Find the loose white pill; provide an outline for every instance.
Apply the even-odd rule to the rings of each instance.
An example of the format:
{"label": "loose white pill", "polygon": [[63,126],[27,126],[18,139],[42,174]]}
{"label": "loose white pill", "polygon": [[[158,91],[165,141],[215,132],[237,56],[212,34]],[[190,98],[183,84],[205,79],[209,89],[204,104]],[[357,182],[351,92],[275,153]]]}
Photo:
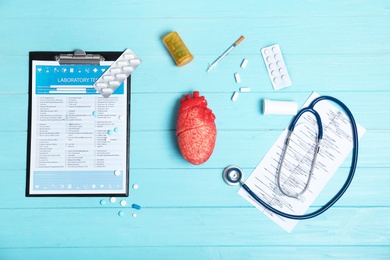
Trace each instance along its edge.
{"label": "loose white pill", "polygon": [[240,83],[241,81],[239,73],[235,73],[234,75],[236,83]]}
{"label": "loose white pill", "polygon": [[232,99],[233,102],[237,100],[239,93],[240,92],[234,92],[234,93],[231,99]]}
{"label": "loose white pill", "polygon": [[134,184],[133,187],[133,189],[138,189],[139,188],[138,184]]}
{"label": "loose white pill", "polygon": [[116,198],[115,197],[111,197],[110,200],[111,203],[115,203],[116,202]]}
{"label": "loose white pill", "polygon": [[248,87],[242,87],[241,89],[240,87],[240,92],[250,92],[250,88]]}
{"label": "loose white pill", "polygon": [[125,200],[121,200],[120,203],[121,206],[126,206],[127,202]]}
{"label": "loose white pill", "polygon": [[248,63],[248,60],[246,59],[244,59],[241,64],[241,68],[245,69]]}
{"label": "loose white pill", "polygon": [[121,171],[119,170],[115,170],[114,173],[116,176],[120,176],[121,175]]}

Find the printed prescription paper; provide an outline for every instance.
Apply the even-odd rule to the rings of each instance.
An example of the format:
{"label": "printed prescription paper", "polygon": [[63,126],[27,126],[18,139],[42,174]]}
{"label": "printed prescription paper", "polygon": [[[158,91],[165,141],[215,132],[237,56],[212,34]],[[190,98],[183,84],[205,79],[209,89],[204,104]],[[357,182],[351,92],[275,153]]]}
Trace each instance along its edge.
{"label": "printed prescription paper", "polygon": [[[330,102],[326,101],[320,101],[315,107],[321,117],[324,132],[322,141],[312,177],[309,187],[300,199],[291,198],[282,194],[277,187],[277,170],[279,167],[281,155],[288,130],[284,131],[245,182],[248,187],[260,198],[275,208],[288,214],[301,215],[305,213],[333,175],[350,153],[353,147],[351,126],[347,116],[339,109]],[[293,133],[283,166],[280,180],[282,188],[292,194],[297,193],[304,189],[311,166],[317,129],[317,125],[314,116],[310,113],[305,113],[299,120]],[[270,212],[258,203],[241,187],[238,193],[286,231],[291,232],[298,222],[297,220],[287,219]],[[308,106],[310,102],[320,96],[314,92],[305,103],[304,107]],[[357,124],[359,139],[363,136],[366,130],[361,126]]]}
{"label": "printed prescription paper", "polygon": [[127,80],[115,92],[110,98],[104,98],[94,89],[93,84],[112,63],[112,61],[103,61],[98,65],[62,65],[55,61],[38,61],[34,60],[32,64],[32,73],[30,138],[29,183],[29,195],[71,195],[126,194],[128,174],[127,160],[128,98]]}

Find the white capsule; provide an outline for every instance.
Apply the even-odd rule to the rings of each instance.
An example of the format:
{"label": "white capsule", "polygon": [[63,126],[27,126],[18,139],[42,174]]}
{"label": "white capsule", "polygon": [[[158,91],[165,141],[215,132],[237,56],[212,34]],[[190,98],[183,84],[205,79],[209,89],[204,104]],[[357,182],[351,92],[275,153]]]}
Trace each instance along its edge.
{"label": "white capsule", "polygon": [[121,71],[121,69],[117,68],[112,68],[114,69],[110,69],[110,72],[114,74],[120,73]]}
{"label": "white capsule", "polygon": [[122,73],[114,75],[119,79],[123,79],[127,78],[127,75],[125,74]]}
{"label": "white capsule", "polygon": [[115,86],[115,87],[120,85],[121,84],[117,81],[109,81],[109,85],[114,86]]}
{"label": "white capsule", "polygon": [[124,66],[128,65],[128,62],[124,61],[118,61],[117,64],[119,66]]}
{"label": "white capsule", "polygon": [[123,67],[122,69],[127,72],[131,72],[135,69],[134,68],[130,66],[125,66],[127,67]]}
{"label": "white capsule", "polygon": [[101,93],[106,94],[110,94],[114,91],[110,88],[102,88],[101,91]]}
{"label": "white capsule", "polygon": [[103,79],[108,81],[113,80],[114,80],[114,77],[109,75],[105,76],[103,76]]}
{"label": "white capsule", "polygon": [[130,53],[125,53],[123,57],[126,59],[132,59],[136,56],[134,54]]}
{"label": "white capsule", "polygon": [[248,87],[242,87],[241,89],[240,87],[240,92],[250,92],[250,88]]}
{"label": "white capsule", "polygon": [[245,69],[248,63],[248,60],[246,59],[244,59],[241,64],[241,68]]}
{"label": "white capsule", "polygon": [[235,73],[234,75],[236,83],[240,83],[241,81],[239,73]]}
{"label": "white capsule", "polygon": [[128,61],[133,65],[139,65],[141,63],[140,59],[132,59]]}
{"label": "white capsule", "polygon": [[239,93],[240,92],[234,92],[234,93],[231,99],[232,99],[233,103],[234,102],[237,100]]}
{"label": "white capsule", "polygon": [[96,83],[96,87],[101,88],[107,87],[107,84],[103,82],[98,82],[100,83]]}

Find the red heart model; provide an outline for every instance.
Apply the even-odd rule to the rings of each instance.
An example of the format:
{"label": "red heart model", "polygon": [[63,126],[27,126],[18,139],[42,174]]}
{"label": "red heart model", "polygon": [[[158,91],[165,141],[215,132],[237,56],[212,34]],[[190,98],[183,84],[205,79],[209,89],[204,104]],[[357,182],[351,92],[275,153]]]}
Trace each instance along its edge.
{"label": "red heart model", "polygon": [[198,91],[193,91],[193,97],[189,94],[180,100],[180,105],[176,125],[176,134],[178,143],[182,156],[189,162],[196,165],[206,162],[210,157],[214,149],[217,134],[215,122],[215,116],[209,108],[207,108],[207,102],[204,96],[200,96]]}

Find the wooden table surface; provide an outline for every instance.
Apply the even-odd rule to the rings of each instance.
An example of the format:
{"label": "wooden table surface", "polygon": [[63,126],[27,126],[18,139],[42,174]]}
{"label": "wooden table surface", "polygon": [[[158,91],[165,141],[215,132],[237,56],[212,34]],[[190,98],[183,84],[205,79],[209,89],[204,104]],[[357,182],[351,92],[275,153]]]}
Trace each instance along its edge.
{"label": "wooden table surface", "polygon": [[[351,1],[347,0],[325,2],[316,0],[280,1],[245,0],[241,1],[115,0],[110,1],[74,0],[58,1],[0,0],[0,223],[0,259],[390,259],[390,134],[389,130],[390,108],[390,3],[386,0]],[[98,202],[104,197],[25,197],[26,177],[28,100],[28,55],[30,51],[72,51],[78,49],[90,51],[121,51],[131,48],[143,61],[132,77],[131,98],[130,185],[137,184],[139,189],[130,188],[127,204],[137,203],[143,207],[133,218],[134,209],[109,203],[103,206]],[[359,160],[355,178],[346,194],[326,213],[316,218],[300,222],[290,234],[286,232],[236,193],[237,189],[227,186],[221,178],[222,169],[230,164],[240,165],[248,175],[257,165],[290,121],[292,116],[265,116],[260,109],[263,98],[296,101],[300,107],[313,91],[338,98],[346,103],[359,123],[368,130],[360,141]],[[185,161],[179,152],[175,136],[175,124],[179,98],[195,90],[201,91],[215,114],[218,134],[214,152],[206,163],[196,166]],[[261,48],[276,43],[280,45],[293,83],[291,87],[276,91],[272,87],[260,52]],[[162,42],[162,37],[172,31],[178,32],[195,58],[190,64],[180,68],[176,66]],[[349,169],[349,156],[309,210],[316,210],[342,185]],[[206,73],[207,66],[242,34],[246,39],[210,73]],[[241,93],[236,102],[231,101],[232,94],[240,87],[251,87],[251,93]],[[234,72],[240,72],[242,82],[238,85],[234,79]],[[245,70],[239,67],[244,57],[249,61]],[[117,216],[120,209],[126,213],[123,217]]]}

